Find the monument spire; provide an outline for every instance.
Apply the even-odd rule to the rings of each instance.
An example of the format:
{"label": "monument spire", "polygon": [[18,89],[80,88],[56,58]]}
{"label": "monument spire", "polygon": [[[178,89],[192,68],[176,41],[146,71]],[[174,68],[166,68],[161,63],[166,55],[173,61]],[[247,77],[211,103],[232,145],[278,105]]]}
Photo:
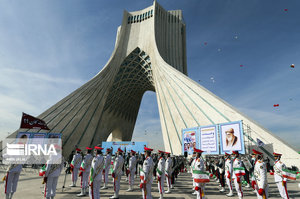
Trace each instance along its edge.
{"label": "monument spire", "polygon": [[[79,147],[94,146],[106,140],[110,136],[113,141],[130,141],[134,128],[143,94],[147,91],[152,91],[156,93],[163,137],[166,151],[170,151],[174,154],[181,154],[182,148],[182,130],[187,128],[242,120],[245,126],[249,127],[249,132],[245,130],[246,136],[245,141],[252,145],[256,144],[257,137],[265,143],[264,152],[270,154],[274,151],[280,151],[285,154],[282,159],[288,164],[300,164],[300,158],[298,153],[270,132],[209,91],[187,76],[186,49],[186,29],[181,10],[166,11],[154,0],[152,5],[142,10],[131,12],[125,11],[121,25],[118,29],[115,48],[108,62],[98,74],[79,88],[38,116],[45,121],[52,132],[61,132],[64,149],[64,155],[69,155],[75,144]],[[19,131],[25,131],[20,128],[13,136]]]}

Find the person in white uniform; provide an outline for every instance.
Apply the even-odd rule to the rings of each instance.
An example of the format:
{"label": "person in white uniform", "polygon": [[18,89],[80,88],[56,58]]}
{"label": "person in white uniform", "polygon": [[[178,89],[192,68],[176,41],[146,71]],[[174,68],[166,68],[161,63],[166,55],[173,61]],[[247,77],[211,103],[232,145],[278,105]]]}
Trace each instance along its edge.
{"label": "person in white uniform", "polygon": [[87,152],[86,153],[82,162],[79,170],[81,171],[79,175],[81,178],[81,193],[76,195],[79,197],[87,196],[86,195],[86,191],[87,192],[89,187],[88,183],[88,179],[90,174],[91,164],[93,159],[93,155],[91,154],[92,150],[92,148],[86,147]]}
{"label": "person in white uniform", "polygon": [[[51,155],[49,159],[46,164],[46,169],[44,179],[45,184],[44,197],[47,199],[54,199],[54,198],[56,194],[56,190],[58,179],[64,166],[64,161],[61,155],[61,153],[57,153],[57,155]],[[56,150],[59,150],[60,147],[56,146]]]}
{"label": "person in white uniform", "polygon": [[190,167],[190,171],[192,175],[193,184],[193,188],[191,189],[195,192],[191,193],[194,195],[197,195],[197,191],[195,189],[196,183],[194,182],[193,169],[195,162],[196,158],[196,154],[194,151],[193,154],[190,160],[191,164]]}
{"label": "person in white uniform", "polygon": [[165,166],[164,151],[162,151],[158,150],[158,158],[159,156],[158,164],[156,170],[157,179],[158,183],[158,189],[160,196],[160,198],[158,199],[162,199],[163,198],[164,190],[165,171]]}
{"label": "person in white uniform", "polygon": [[12,164],[7,168],[6,175],[7,176],[4,176],[3,180],[5,180],[5,189],[6,199],[12,199],[13,194],[16,192],[19,178],[20,174],[22,170],[22,165],[20,164]]}
{"label": "person in white uniform", "polygon": [[137,161],[135,156],[136,152],[132,150],[131,149],[130,156],[131,156],[129,160],[128,172],[129,174],[128,178],[129,180],[128,179],[129,185],[129,190],[128,188],[127,192],[130,192],[134,190],[133,188],[134,184],[134,178],[136,170],[136,167]]}
{"label": "person in white uniform", "polygon": [[256,183],[256,188],[257,198],[260,199],[267,199],[268,197],[268,189],[267,172],[266,165],[263,161],[263,154],[260,152],[254,149],[252,150],[256,157],[256,162],[254,168],[254,173],[253,171],[255,181]]}
{"label": "person in white uniform", "polygon": [[[206,173],[205,170],[205,162],[201,155],[203,151],[199,149],[194,148],[194,150],[196,153],[196,157],[194,165],[192,169],[193,169],[193,176],[195,184],[195,190],[197,194],[197,199],[205,199],[205,181],[209,182],[209,179],[206,179],[200,176]],[[209,178],[208,173],[206,174],[207,178]]]}
{"label": "person in white uniform", "polygon": [[105,165],[103,171],[103,176],[104,186],[100,189],[107,189],[108,187],[107,188],[108,181],[108,177],[109,171],[111,167],[111,149],[109,148],[107,148],[106,153],[105,161]]}
{"label": "person in white uniform", "polygon": [[289,196],[287,190],[287,179],[283,177],[282,169],[286,169],[286,165],[280,160],[282,155],[283,154],[276,153],[274,152],[273,154],[275,159],[275,163],[273,167],[274,171],[274,179],[280,194],[283,199],[289,199]]}
{"label": "person in white uniform", "polygon": [[241,176],[237,176],[235,171],[236,169],[240,169],[244,168],[242,166],[242,162],[240,158],[239,157],[239,152],[237,151],[233,151],[232,154],[234,158],[233,160],[232,167],[233,168],[232,179],[234,182],[235,188],[238,194],[239,199],[242,199],[243,197],[243,192],[241,182]]}
{"label": "person in white uniform", "polygon": [[89,179],[89,195],[90,199],[100,199],[100,189],[102,178],[102,172],[104,165],[104,159],[102,155],[102,152],[103,148],[95,145],[96,155],[93,159],[91,165]]}
{"label": "person in white uniform", "polygon": [[142,190],[143,199],[152,199],[151,188],[153,181],[153,174],[154,164],[153,160],[151,156],[151,151],[153,151],[153,149],[145,147],[144,148],[146,157],[143,163],[143,166],[140,174],[141,184],[140,182],[140,187]]}
{"label": "person in white uniform", "polygon": [[229,193],[225,195],[229,196],[227,197],[231,197],[233,196],[232,179],[232,172],[233,174],[232,166],[232,162],[230,156],[231,155],[225,152],[225,175],[226,183],[229,189]]}
{"label": "person in white uniform", "polygon": [[166,178],[167,184],[168,191],[167,189],[166,193],[171,193],[171,190],[172,186],[171,182],[173,163],[171,156],[170,158],[170,154],[169,152],[165,152],[166,156],[165,171]]}
{"label": "person in white uniform", "polygon": [[119,198],[120,183],[121,177],[123,173],[122,169],[124,164],[124,159],[122,155],[123,152],[119,147],[116,153],[116,158],[114,164],[113,172],[112,175],[114,182],[114,195],[111,197],[109,198]]}
{"label": "person in white uniform", "polygon": [[82,159],[82,157],[80,153],[82,149],[76,148],[76,154],[74,154],[72,161],[70,165],[71,169],[71,178],[72,184],[68,186],[72,187],[76,187],[76,183],[78,178],[78,172],[81,165]]}

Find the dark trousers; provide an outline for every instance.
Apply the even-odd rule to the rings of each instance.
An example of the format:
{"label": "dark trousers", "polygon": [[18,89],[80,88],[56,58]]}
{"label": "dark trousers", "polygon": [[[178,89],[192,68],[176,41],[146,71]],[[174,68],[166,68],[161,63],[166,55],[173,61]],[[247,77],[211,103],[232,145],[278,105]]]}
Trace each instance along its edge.
{"label": "dark trousers", "polygon": [[245,170],[245,174],[244,178],[249,185],[250,183],[250,175],[248,170],[246,168]]}
{"label": "dark trousers", "polygon": [[219,177],[220,183],[222,187],[225,187],[225,172],[221,173],[220,172]]}

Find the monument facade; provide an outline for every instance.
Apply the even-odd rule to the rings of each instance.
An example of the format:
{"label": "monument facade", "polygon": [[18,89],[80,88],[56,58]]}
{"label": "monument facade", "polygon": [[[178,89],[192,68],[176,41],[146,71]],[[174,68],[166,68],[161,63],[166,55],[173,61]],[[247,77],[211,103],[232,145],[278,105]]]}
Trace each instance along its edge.
{"label": "monument facade", "polygon": [[[290,146],[261,126],[209,91],[187,76],[186,51],[186,31],[181,10],[166,11],[155,0],[152,6],[139,11],[131,12],[124,11],[122,25],[118,28],[114,51],[107,63],[99,73],[85,84],[38,116],[46,122],[51,132],[60,132],[63,136],[64,155],[68,155],[73,150],[75,145],[79,147],[93,146],[107,140],[110,135],[113,141],[130,141],[131,139],[143,94],[147,91],[155,92],[157,98],[163,138],[166,150],[174,154],[181,154],[182,134],[182,129],[191,127],[243,120],[246,135],[245,140],[250,145],[256,145],[257,137],[266,144],[262,150],[269,155],[274,151],[283,153],[283,161],[288,165],[300,165],[300,155]],[[30,131],[26,129],[20,129],[11,136],[15,136],[18,131]]]}

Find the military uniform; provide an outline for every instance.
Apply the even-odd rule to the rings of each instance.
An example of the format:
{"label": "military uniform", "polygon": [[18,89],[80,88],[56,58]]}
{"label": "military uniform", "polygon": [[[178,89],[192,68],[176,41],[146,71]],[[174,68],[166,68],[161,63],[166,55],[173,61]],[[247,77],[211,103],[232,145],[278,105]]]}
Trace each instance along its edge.
{"label": "military uniform", "polygon": [[[287,179],[282,177],[282,169],[285,169],[286,167],[284,163],[279,159],[280,160],[275,161],[275,163],[273,167],[274,171],[274,179],[277,186],[280,194],[283,199],[288,199],[289,197],[287,190],[287,184],[286,186]],[[272,153],[275,155],[273,156],[277,156],[281,157],[281,154],[276,153]]]}
{"label": "military uniform", "polygon": [[46,165],[45,178],[44,182],[45,181],[44,197],[45,197],[48,199],[52,199],[54,198],[56,194],[56,190],[58,179],[62,170],[64,166],[64,162],[60,154],[55,156],[50,156],[50,158],[47,162]]}
{"label": "military uniform", "polygon": [[254,175],[254,167],[256,163],[256,161],[255,157],[253,158],[252,156],[250,163],[251,161],[252,168],[251,166],[250,172],[251,180],[251,184],[254,191],[255,193],[256,191],[256,183]]}
{"label": "military uniform", "polygon": [[219,175],[219,179],[221,187],[220,192],[225,192],[225,162],[223,158],[220,158],[218,163],[217,163]]}
{"label": "military uniform", "polygon": [[135,154],[135,152],[131,150],[132,155],[129,160],[129,168],[128,166],[129,174],[129,187],[128,191],[133,191],[134,179],[135,174],[136,170],[136,166],[137,162],[136,158],[134,154]]}
{"label": "military uniform", "polygon": [[[89,180],[89,185],[90,185],[89,189],[89,193],[90,199],[100,199],[100,189],[102,178],[102,172],[104,165],[104,159],[102,155],[101,154],[97,154],[93,159],[91,165]],[[98,150],[102,150],[103,148],[96,146],[95,149]]]}
{"label": "military uniform", "polygon": [[256,183],[256,188],[257,198],[260,199],[267,199],[268,197],[268,190],[267,173],[266,166],[264,162],[260,160],[257,160],[254,167],[254,176]]}
{"label": "military uniform", "polygon": [[[192,176],[193,182],[193,190],[195,190],[196,184],[194,181],[193,169],[195,165],[196,159],[197,158],[193,158],[190,169],[191,169]],[[193,195],[196,195],[197,193],[198,192],[194,191]]]}
{"label": "military uniform", "polygon": [[[202,178],[198,175],[205,172],[205,162],[201,156],[198,158],[196,157],[194,161],[194,164],[192,168],[193,170],[193,176],[195,184],[195,190],[197,194],[197,199],[205,199],[205,183]],[[195,148],[194,151],[201,154],[203,151]]]}
{"label": "military uniform", "polygon": [[6,199],[11,199],[13,195],[16,191],[19,178],[20,172],[21,174],[22,166],[23,165],[17,164],[13,164],[8,167],[6,176],[5,177],[5,189]]}
{"label": "military uniform", "polygon": [[[141,181],[140,188],[142,189],[143,199],[152,199],[151,191],[151,187],[153,182],[153,172],[154,164],[153,160],[151,156],[147,156],[143,163],[143,166],[140,175]],[[147,151],[151,151],[153,150],[146,147],[144,149]]]}
{"label": "military uniform", "polygon": [[[225,176],[226,182],[228,186],[229,190],[229,193],[226,195],[231,196],[233,195],[232,180],[232,176],[233,172],[232,167],[232,162],[230,158],[230,155],[225,161]],[[225,154],[228,155],[230,154]]]}
{"label": "military uniform", "polygon": [[[111,167],[111,156],[109,153],[106,155],[105,162],[104,171],[103,175],[104,185],[102,188],[103,189],[107,189],[108,177],[109,171]],[[108,152],[110,152],[110,149],[107,149]]]}
{"label": "military uniform", "polygon": [[[165,173],[165,159],[162,157],[160,157],[158,161],[156,172],[157,178],[158,176],[158,188],[160,196],[160,199],[164,198],[163,197],[164,189]],[[162,153],[164,152],[160,151],[158,152]]]}
{"label": "military uniform", "polygon": [[[114,196],[110,197],[113,198],[117,198],[119,197],[120,183],[121,177],[123,173],[122,169],[124,164],[124,159],[122,155],[118,155],[115,160],[114,165],[113,175],[114,185]],[[124,152],[120,149],[118,149],[119,152]]]}
{"label": "military uniform", "polygon": [[[81,177],[81,193],[77,195],[79,196],[83,196],[86,195],[86,191],[89,186],[88,185],[88,180],[90,173],[91,165],[93,158],[93,156],[89,153],[85,155],[83,160],[81,164],[80,170],[82,171],[80,173]],[[88,150],[92,150],[92,148],[87,148],[89,147],[85,148]]]}
{"label": "military uniform", "polygon": [[[76,153],[73,157],[72,161],[70,167],[71,165],[71,171],[72,173],[71,178],[72,184],[69,186],[74,187],[76,186],[76,184],[78,176],[78,172],[81,165],[82,159],[81,153]],[[80,149],[76,149],[77,152],[78,152],[82,151]]]}
{"label": "military uniform", "polygon": [[[232,179],[234,182],[235,188],[238,194],[239,198],[243,198],[243,193],[240,176],[236,176],[236,173],[234,171],[235,167],[237,169],[242,167],[242,163],[240,158],[238,157],[234,159],[232,165],[233,170],[232,175]],[[235,153],[239,153],[237,152],[232,152]]]}
{"label": "military uniform", "polygon": [[171,192],[170,190],[172,185],[171,182],[171,178],[173,165],[173,161],[172,161],[171,157],[168,157],[165,164],[165,172],[167,184],[168,189],[166,193],[170,193]]}

